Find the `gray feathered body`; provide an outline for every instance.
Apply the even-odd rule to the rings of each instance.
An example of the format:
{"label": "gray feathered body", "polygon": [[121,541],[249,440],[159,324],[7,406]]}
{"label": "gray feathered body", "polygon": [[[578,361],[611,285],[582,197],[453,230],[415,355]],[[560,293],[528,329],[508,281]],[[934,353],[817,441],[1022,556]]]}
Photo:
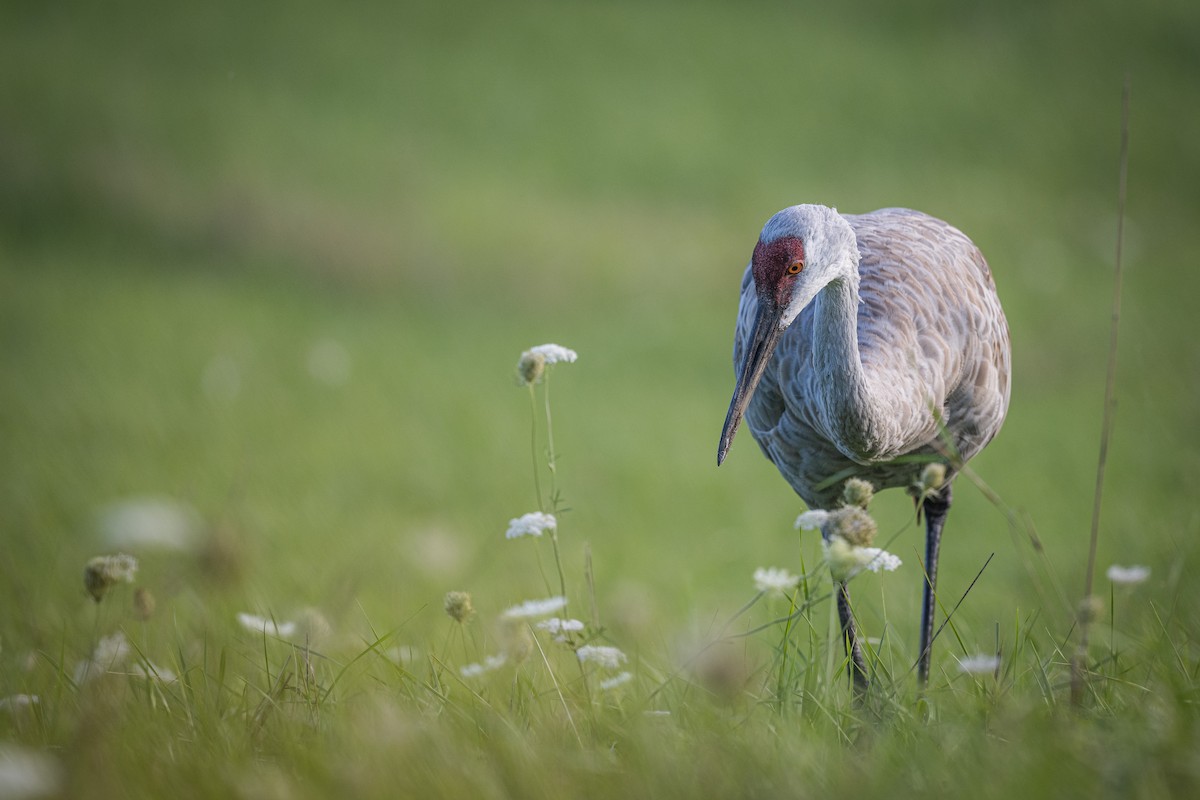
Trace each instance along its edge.
{"label": "gray feathered body", "polygon": [[[852,228],[858,266],[824,287],[783,332],[744,418],[758,444],[810,508],[834,507],[844,480],[851,474],[870,481],[878,489],[912,485],[924,465],[919,461],[896,461],[900,456],[946,452],[940,442],[942,425],[963,462],[978,453],[998,431],[1008,410],[1011,362],[1008,330],[989,268],[978,248],[955,227],[928,215],[905,209],[886,209],[860,215],[840,215]],[[742,284],[734,351],[735,371],[741,363],[759,303],[749,267]]]}

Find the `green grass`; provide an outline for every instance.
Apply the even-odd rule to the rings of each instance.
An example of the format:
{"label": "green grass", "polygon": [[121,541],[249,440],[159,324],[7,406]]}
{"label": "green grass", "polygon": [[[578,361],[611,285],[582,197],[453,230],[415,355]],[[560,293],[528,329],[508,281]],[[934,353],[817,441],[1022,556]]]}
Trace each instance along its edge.
{"label": "green grass", "polygon": [[[10,4],[0,11],[0,295],[0,696],[38,694],[31,713],[0,711],[0,740],[47,753],[62,770],[63,796],[698,796],[778,795],[1189,796],[1197,789],[1197,566],[1200,358],[1195,332],[1200,104],[1194,103],[1200,18],[1189,2],[1134,9],[1120,3],[894,6],[863,1],[832,7],[696,4],[378,4],[333,12],[316,6]],[[692,647],[719,632],[745,632],[788,613],[781,600],[763,599],[725,627],[752,595],[756,566],[818,569],[817,542],[790,527],[801,505],[747,437],[718,471],[715,446],[732,383],[731,338],[739,277],[761,223],[781,206],[811,200],[854,211],[895,204],[921,208],[962,226],[988,254],[1014,334],[1014,396],[1005,431],[972,466],[1038,533],[1041,551],[979,492],[960,482],[944,545],[940,594],[952,607],[995,553],[938,643],[932,687],[921,705],[913,683],[921,537],[903,493],[885,493],[871,507],[903,568],[854,581],[864,633],[880,639],[876,698],[862,710],[827,672],[828,604],[724,646],[713,671],[747,678],[727,693],[683,666]],[[628,652],[633,681],[610,693],[545,635],[523,665],[465,682],[457,670],[497,650],[501,610],[547,592],[532,549],[553,573],[548,543],[504,540],[506,521],[534,508],[528,399],[512,374],[521,350],[549,340],[577,349],[579,362],[554,371],[555,434],[564,504],[560,534],[572,615],[591,620],[583,566],[590,551],[602,639]],[[1112,592],[1091,637],[1095,678],[1083,710],[1068,708],[1066,681],[1086,557],[1107,351],[1122,77],[1133,79],[1126,275],[1114,428],[1097,563],[1148,563],[1151,581]],[[124,585],[97,607],[83,593],[83,564],[102,550],[97,518],[111,502],[152,494],[196,508],[206,543],[197,554],[142,551],[138,582],[158,598],[150,620],[136,620]],[[73,667],[115,630],[180,681],[160,685],[119,674],[74,686]],[[293,618],[318,608],[332,632],[311,651],[242,630],[237,611]],[[330,342],[350,360],[344,384],[314,379],[307,362]],[[997,648],[1005,655],[999,680],[959,674],[954,658]],[[447,590],[470,590],[479,614],[461,630],[440,609]]]}

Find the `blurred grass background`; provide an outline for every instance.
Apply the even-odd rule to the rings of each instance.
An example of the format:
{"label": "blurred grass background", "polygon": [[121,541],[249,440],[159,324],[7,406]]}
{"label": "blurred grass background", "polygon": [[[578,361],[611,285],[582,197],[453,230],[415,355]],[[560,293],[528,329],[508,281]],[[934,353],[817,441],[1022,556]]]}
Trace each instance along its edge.
{"label": "blurred grass background", "polygon": [[[1148,563],[1165,607],[1194,610],[1200,468],[1197,230],[1200,208],[1200,12],[1194,3],[713,3],[229,3],[202,3],[6,3],[0,11],[0,413],[1,637],[5,655],[52,641],[85,610],[79,572],[101,546],[95,533],[99,509],[124,498],[159,494],[193,506],[229,548],[237,579],[202,594],[168,558],[142,571],[183,628],[230,624],[232,611],[321,607],[337,626],[440,631],[442,593],[467,588],[484,614],[543,592],[526,548],[503,540],[506,520],[533,509],[527,397],[511,374],[521,350],[550,340],[578,350],[578,364],[556,368],[554,393],[566,563],[579,586],[584,542],[594,555],[599,605],[616,642],[664,650],[688,626],[704,628],[745,602],[755,566],[797,566],[796,500],[747,436],[718,471],[714,451],[732,386],[731,341],[740,277],[763,220],[784,205],[818,201],[852,213],[896,204],[924,210],[962,227],[988,255],[1012,327],[1015,367],[1008,425],[974,467],[1041,535],[1047,555],[1038,557],[976,490],[960,488],[943,555],[943,595],[957,599],[990,552],[998,554],[956,619],[982,648],[992,644],[993,624],[1039,610],[1067,620],[1022,565],[1042,564],[1076,597],[1082,587],[1102,405],[1114,247],[1121,81],[1132,75],[1131,153],[1117,416],[1104,503],[1100,563]],[[919,533],[912,525],[890,546],[911,566],[859,598],[867,629],[888,620],[902,640],[916,642]],[[908,524],[912,506],[899,492],[877,505],[885,532]]]}

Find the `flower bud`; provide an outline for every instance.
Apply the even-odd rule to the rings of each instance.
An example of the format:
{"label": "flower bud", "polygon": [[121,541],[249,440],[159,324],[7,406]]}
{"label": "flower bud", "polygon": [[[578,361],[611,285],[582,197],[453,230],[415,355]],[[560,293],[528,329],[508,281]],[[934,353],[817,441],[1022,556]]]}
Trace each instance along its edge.
{"label": "flower bud", "polygon": [[870,482],[856,478],[851,478],[844,483],[842,498],[843,506],[857,506],[863,509],[867,508],[873,496],[874,488]]}
{"label": "flower bud", "polygon": [[531,351],[525,351],[521,356],[517,366],[517,373],[523,385],[529,385],[539,381],[545,369],[546,359],[543,354]]}
{"label": "flower bud", "polygon": [[470,593],[460,591],[452,591],[445,594],[444,607],[446,614],[459,623],[465,623],[475,614]]}

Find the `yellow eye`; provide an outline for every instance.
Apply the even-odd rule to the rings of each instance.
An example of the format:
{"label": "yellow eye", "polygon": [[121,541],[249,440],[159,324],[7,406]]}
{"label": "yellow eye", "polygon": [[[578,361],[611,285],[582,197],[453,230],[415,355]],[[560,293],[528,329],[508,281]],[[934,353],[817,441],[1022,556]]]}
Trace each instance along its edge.
{"label": "yellow eye", "polygon": [[795,275],[800,273],[804,267],[803,261],[797,260],[790,263],[787,269],[787,273],[790,275]]}

